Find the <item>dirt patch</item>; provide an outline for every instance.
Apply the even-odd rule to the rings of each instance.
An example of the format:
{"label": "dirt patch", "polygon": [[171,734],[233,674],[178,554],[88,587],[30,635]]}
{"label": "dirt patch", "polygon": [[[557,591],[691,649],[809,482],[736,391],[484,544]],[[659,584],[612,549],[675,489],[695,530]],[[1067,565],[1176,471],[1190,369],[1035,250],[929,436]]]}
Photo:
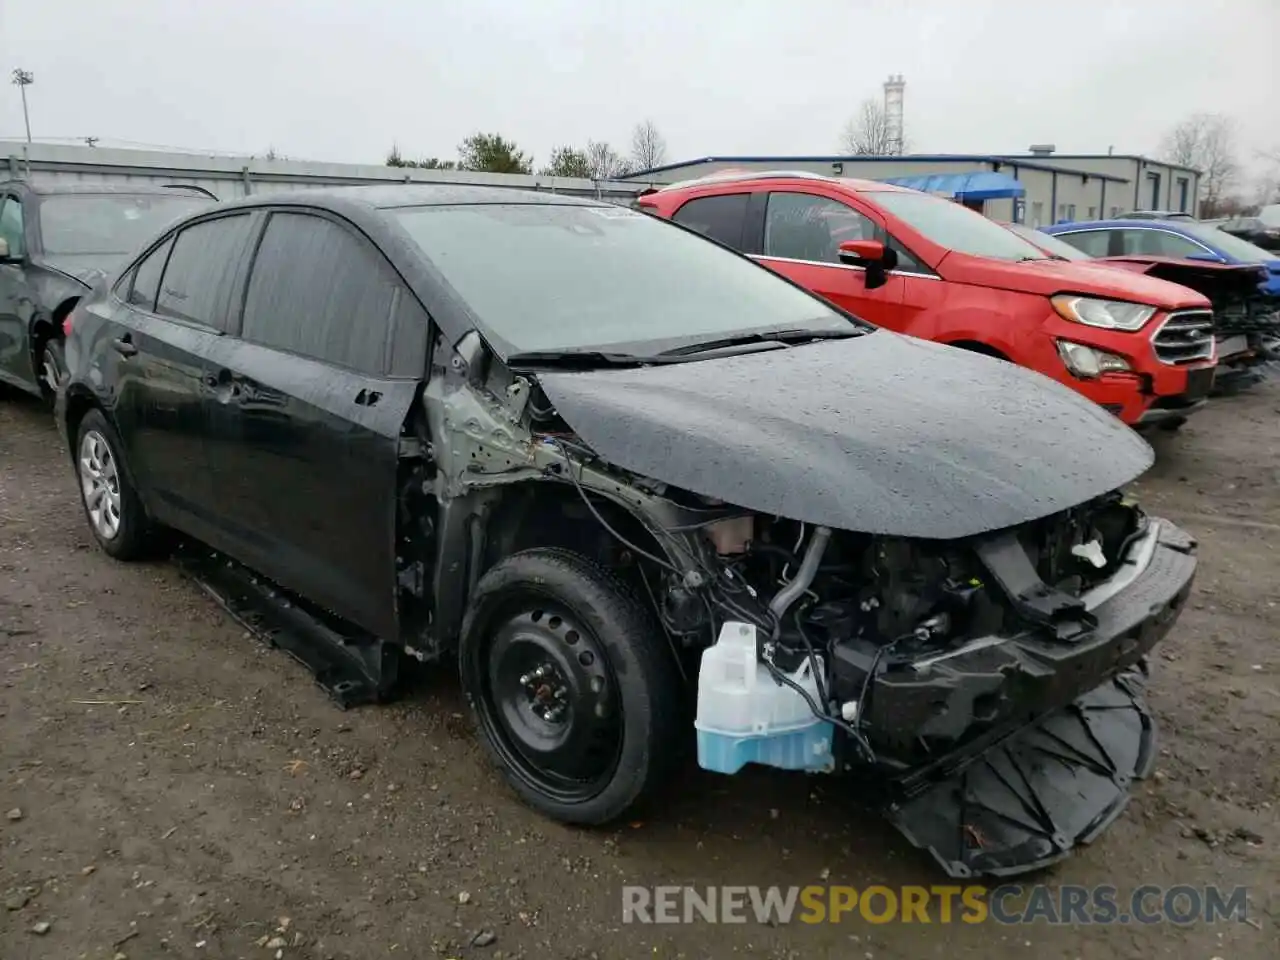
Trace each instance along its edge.
{"label": "dirt patch", "polygon": [[1199,538],[1202,564],[1194,602],[1156,657],[1150,698],[1162,728],[1159,770],[1101,840],[1041,879],[1053,884],[1249,886],[1251,923],[1132,926],[871,925],[859,918],[823,925],[622,926],[622,884],[935,884],[945,879],[880,821],[851,807],[846,783],[761,771],[726,779],[690,769],[663,808],[615,831],[580,831],[557,826],[527,811],[494,777],[471,738],[452,670],[428,673],[405,700],[389,707],[339,712],[294,662],[253,642],[171,566],[115,564],[94,548],[77,502],[72,474],[47,413],[23,400],[0,400],[0,892],[0,957],[337,957],[637,958],[642,957],[1092,958],[1097,957],[1275,958],[1280,867],[1280,671],[1276,658],[1280,533],[1280,390],[1270,387],[1215,403],[1174,436],[1158,437],[1159,462],[1138,487],[1149,511],[1174,518]]}

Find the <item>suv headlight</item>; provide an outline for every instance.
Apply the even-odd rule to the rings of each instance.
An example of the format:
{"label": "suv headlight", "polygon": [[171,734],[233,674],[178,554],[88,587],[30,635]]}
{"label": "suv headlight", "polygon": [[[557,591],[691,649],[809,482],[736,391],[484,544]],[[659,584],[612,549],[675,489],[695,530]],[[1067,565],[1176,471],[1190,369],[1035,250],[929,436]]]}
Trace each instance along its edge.
{"label": "suv headlight", "polygon": [[1099,328],[1133,331],[1141,329],[1156,312],[1156,307],[1125,302],[1070,295],[1059,295],[1051,298],[1052,305],[1058,314],[1067,320]]}

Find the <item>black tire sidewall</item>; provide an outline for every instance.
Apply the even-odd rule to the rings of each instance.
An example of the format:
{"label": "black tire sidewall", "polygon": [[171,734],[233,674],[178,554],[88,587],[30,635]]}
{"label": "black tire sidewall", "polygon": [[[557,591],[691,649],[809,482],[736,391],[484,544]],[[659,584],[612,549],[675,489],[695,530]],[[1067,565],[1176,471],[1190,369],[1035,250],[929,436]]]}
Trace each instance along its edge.
{"label": "black tire sidewall", "polygon": [[[142,505],[132,481],[132,477],[122,452],[123,446],[117,433],[100,410],[94,409],[87,412],[78,425],[74,441],[73,456],[77,488],[84,516],[91,533],[103,551],[116,559],[129,560],[144,556],[147,541],[148,525]],[[116,463],[121,497],[121,522],[116,536],[108,540],[101,536],[92,522],[84,496],[79,464],[81,444],[86,434],[91,431],[96,432],[104,438]]]}
{"label": "black tire sidewall", "polygon": [[[631,591],[608,571],[581,555],[561,549],[541,548],[516,553],[497,564],[480,579],[464,620],[459,647],[459,663],[463,689],[478,734],[492,762],[526,803],[558,821],[591,826],[610,822],[641,804],[666,780],[678,751],[683,691],[661,628]],[[477,699],[483,695],[485,632],[494,625],[493,620],[512,593],[532,590],[565,607],[593,634],[606,656],[618,693],[623,721],[621,750],[612,777],[601,791],[585,801],[567,802],[546,795],[508,765],[482,715]]]}

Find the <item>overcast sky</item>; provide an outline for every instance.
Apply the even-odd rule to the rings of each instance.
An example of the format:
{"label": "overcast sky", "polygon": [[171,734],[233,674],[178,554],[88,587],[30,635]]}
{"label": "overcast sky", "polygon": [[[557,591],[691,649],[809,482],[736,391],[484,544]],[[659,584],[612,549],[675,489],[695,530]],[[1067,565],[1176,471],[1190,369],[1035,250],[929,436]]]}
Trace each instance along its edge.
{"label": "overcast sky", "polygon": [[[475,130],[500,132],[543,162],[554,145],[603,138],[627,150],[634,122],[651,116],[667,140],[669,161],[709,155],[832,153],[844,121],[895,72],[906,76],[905,131],[914,152],[1020,152],[1033,142],[1053,142],[1061,152],[1154,152],[1167,128],[1194,111],[1224,111],[1238,120],[1243,160],[1256,164],[1255,150],[1280,148],[1280,0],[1070,0],[629,0],[362,0],[122,0],[0,0],[0,69],[23,67],[36,76],[28,91],[34,137],[99,137],[113,141],[261,154],[270,146],[291,158],[379,163],[394,141],[406,156],[455,157],[458,141]],[[23,135],[18,89],[6,83],[0,90],[0,138]]]}

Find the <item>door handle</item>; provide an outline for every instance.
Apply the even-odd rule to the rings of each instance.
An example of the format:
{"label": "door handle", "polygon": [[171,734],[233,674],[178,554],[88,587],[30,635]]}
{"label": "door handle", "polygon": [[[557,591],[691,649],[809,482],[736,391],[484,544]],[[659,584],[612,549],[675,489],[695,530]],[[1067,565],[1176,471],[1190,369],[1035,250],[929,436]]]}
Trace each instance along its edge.
{"label": "door handle", "polygon": [[111,345],[113,349],[123,357],[132,357],[138,353],[138,348],[132,343],[131,334],[127,333],[112,341]]}
{"label": "door handle", "polygon": [[381,399],[381,393],[376,391],[365,389],[361,389],[356,396],[355,403],[362,406],[373,406]]}

